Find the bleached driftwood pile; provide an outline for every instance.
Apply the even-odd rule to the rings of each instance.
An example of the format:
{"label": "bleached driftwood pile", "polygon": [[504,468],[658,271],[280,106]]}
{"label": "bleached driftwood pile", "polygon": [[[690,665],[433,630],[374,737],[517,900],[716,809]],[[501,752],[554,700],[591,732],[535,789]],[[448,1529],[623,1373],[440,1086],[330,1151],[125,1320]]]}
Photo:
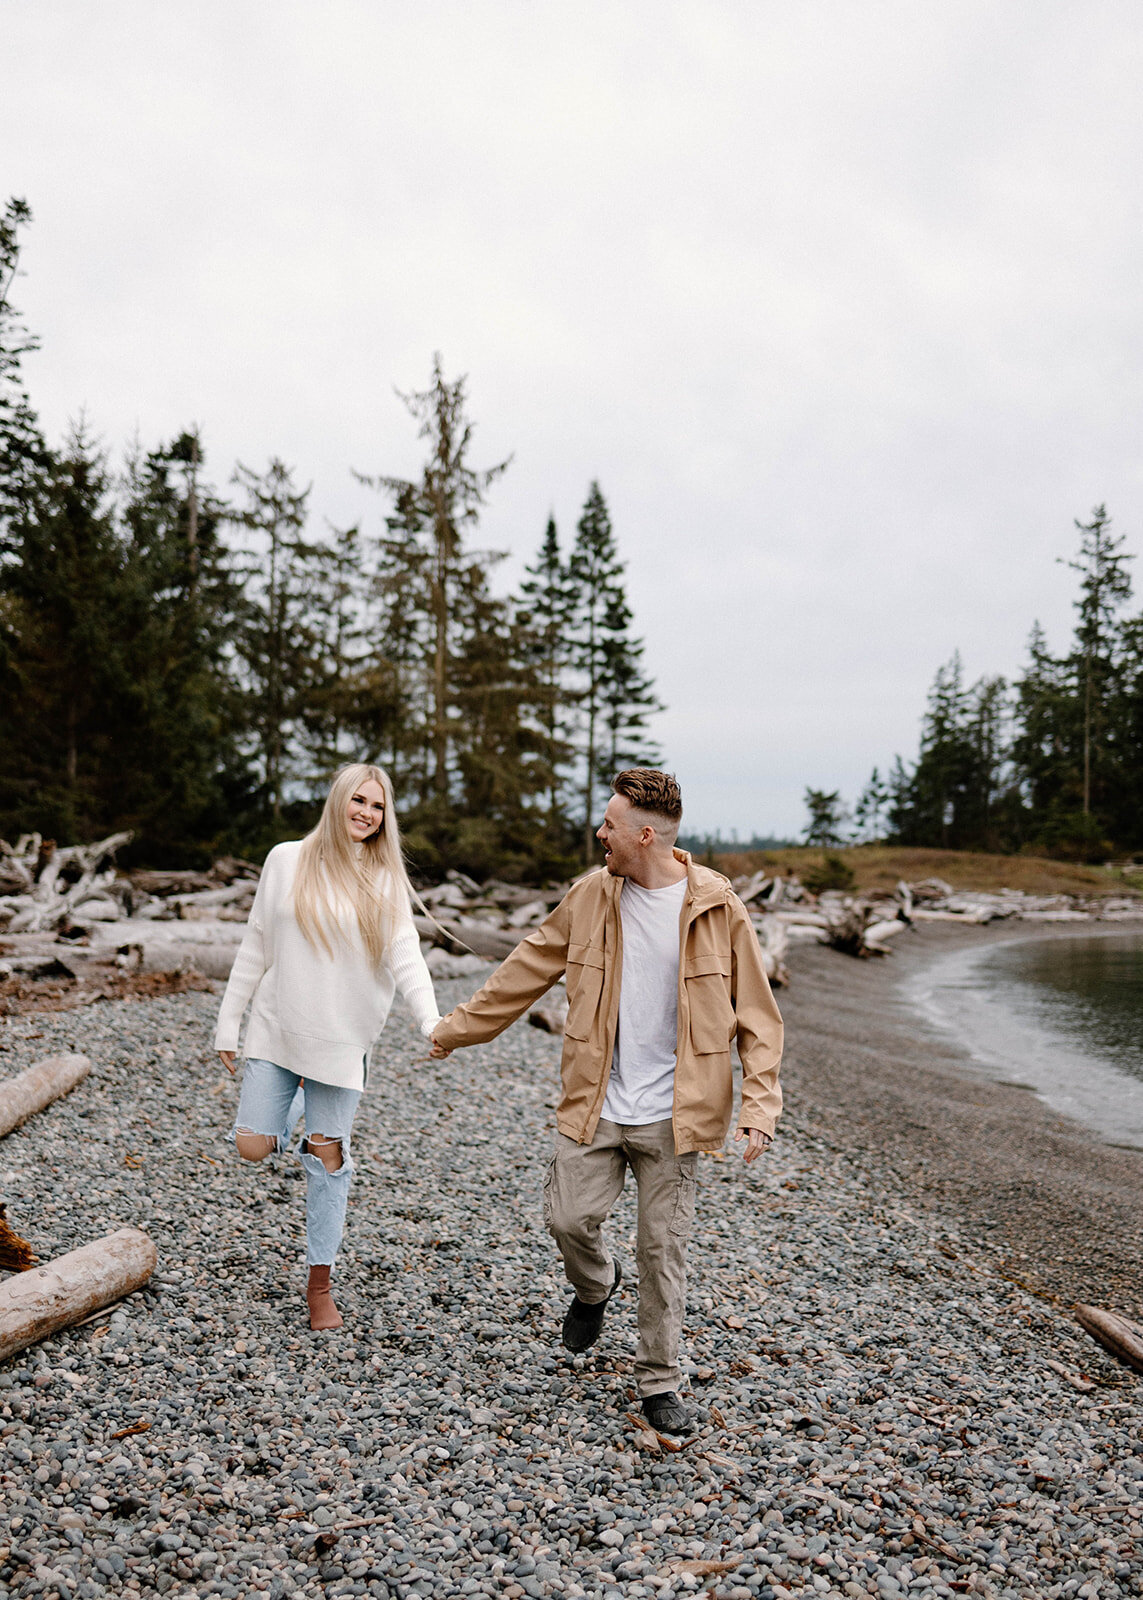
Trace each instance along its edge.
{"label": "bleached driftwood pile", "polygon": [[[0,977],[81,978],[88,968],[113,966],[128,972],[179,972],[226,978],[256,891],[259,867],[237,858],[218,860],[208,872],[116,871],[113,856],[131,835],[118,833],[94,845],[59,847],[35,834],[22,837],[14,847],[0,841]],[[994,893],[959,891],[936,877],[862,897],[835,891],[813,894],[794,875],[775,876],[760,871],[733,884],[750,911],[771,983],[788,983],[787,956],[790,943],[811,939],[857,956],[887,953],[889,941],[906,927],[931,920],[980,925],[1001,918],[1048,922],[1121,921],[1143,918],[1143,899],[1136,897],[1035,896],[1007,889]],[[474,975],[505,956],[558,903],[568,885],[536,889],[492,879],[483,884],[452,870],[444,881],[422,892],[425,913],[414,916],[431,970],[442,979]],[[558,1021],[558,994],[549,1020]]]}
{"label": "bleached driftwood pile", "polygon": [[862,897],[830,890],[813,896],[795,876],[775,877],[760,872],[735,880],[735,889],[747,904],[764,949],[785,951],[786,943],[804,940],[821,942],[858,957],[888,953],[888,942],[909,925],[942,921],[974,926],[1006,918],[1037,922],[1127,921],[1143,919],[1143,898],[1128,896],[1096,898],[1065,895],[1037,896],[1006,888],[997,892],[957,891],[942,879],[931,878],[910,884],[900,881],[893,892]]}
{"label": "bleached driftwood pile", "polygon": [[217,861],[208,872],[117,872],[113,856],[132,836],[121,832],[91,845],[60,847],[36,834],[22,836],[14,846],[0,840],[0,977],[77,978],[89,969],[113,966],[124,971],[195,971],[214,977],[226,976],[257,886],[258,866],[232,858]]}

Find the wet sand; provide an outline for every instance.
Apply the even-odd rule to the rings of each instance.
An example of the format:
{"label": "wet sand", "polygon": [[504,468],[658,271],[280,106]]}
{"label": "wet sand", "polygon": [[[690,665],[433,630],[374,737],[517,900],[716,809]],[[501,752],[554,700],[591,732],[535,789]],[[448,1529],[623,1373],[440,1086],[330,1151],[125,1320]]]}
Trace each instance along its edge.
{"label": "wet sand", "polygon": [[[967,1249],[986,1252],[992,1265],[1035,1292],[1067,1305],[1085,1301],[1143,1318],[1143,1151],[1117,1149],[1081,1124],[1052,1111],[1027,1089],[986,1080],[964,1051],[927,1021],[903,993],[908,980],[925,963],[951,950],[1012,939],[1011,923],[971,928],[929,924],[901,936],[887,959],[858,961],[818,946],[800,946],[793,952],[791,987],[778,995],[788,1029],[783,1075],[788,1117],[796,1127],[824,1140],[858,1169],[867,1163],[880,1182],[893,1183],[912,1204],[942,1213],[954,1223]],[[1076,928],[1021,928],[1020,937],[1075,936]]]}

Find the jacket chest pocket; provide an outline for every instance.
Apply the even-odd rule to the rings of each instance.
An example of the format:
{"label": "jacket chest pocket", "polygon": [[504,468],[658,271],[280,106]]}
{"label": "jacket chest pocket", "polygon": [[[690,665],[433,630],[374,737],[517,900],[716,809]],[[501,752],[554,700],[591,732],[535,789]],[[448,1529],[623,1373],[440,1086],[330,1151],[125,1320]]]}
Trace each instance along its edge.
{"label": "jacket chest pocket", "polygon": [[565,1036],[582,1041],[589,1039],[594,1020],[598,1012],[603,984],[605,958],[603,950],[592,946],[574,943],[569,945],[566,973],[566,983],[569,1009],[565,1027]]}
{"label": "jacket chest pocket", "polygon": [[684,960],[684,976],[691,1044],[696,1054],[727,1053],[735,1030],[735,1017],[730,994],[730,959],[716,952],[701,952]]}

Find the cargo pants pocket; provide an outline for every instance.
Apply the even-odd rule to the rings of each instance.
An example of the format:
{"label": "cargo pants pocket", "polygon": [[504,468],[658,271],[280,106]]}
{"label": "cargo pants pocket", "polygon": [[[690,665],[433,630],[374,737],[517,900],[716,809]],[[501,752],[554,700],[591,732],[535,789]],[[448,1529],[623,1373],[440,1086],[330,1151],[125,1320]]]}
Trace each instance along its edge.
{"label": "cargo pants pocket", "polygon": [[692,1228],[696,1207],[697,1183],[696,1159],[693,1154],[682,1158],[683,1165],[679,1177],[671,1219],[669,1224],[670,1232],[677,1237],[685,1239],[689,1237]]}

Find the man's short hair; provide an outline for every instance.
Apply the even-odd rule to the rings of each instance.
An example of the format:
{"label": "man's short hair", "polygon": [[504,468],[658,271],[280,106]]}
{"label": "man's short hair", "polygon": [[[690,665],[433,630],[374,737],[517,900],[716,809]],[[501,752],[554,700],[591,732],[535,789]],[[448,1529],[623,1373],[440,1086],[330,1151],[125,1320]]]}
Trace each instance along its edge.
{"label": "man's short hair", "polygon": [[666,825],[661,831],[673,839],[677,834],[683,811],[681,792],[674,775],[656,769],[634,768],[619,772],[611,781],[611,791],[626,798],[634,808],[661,819]]}

